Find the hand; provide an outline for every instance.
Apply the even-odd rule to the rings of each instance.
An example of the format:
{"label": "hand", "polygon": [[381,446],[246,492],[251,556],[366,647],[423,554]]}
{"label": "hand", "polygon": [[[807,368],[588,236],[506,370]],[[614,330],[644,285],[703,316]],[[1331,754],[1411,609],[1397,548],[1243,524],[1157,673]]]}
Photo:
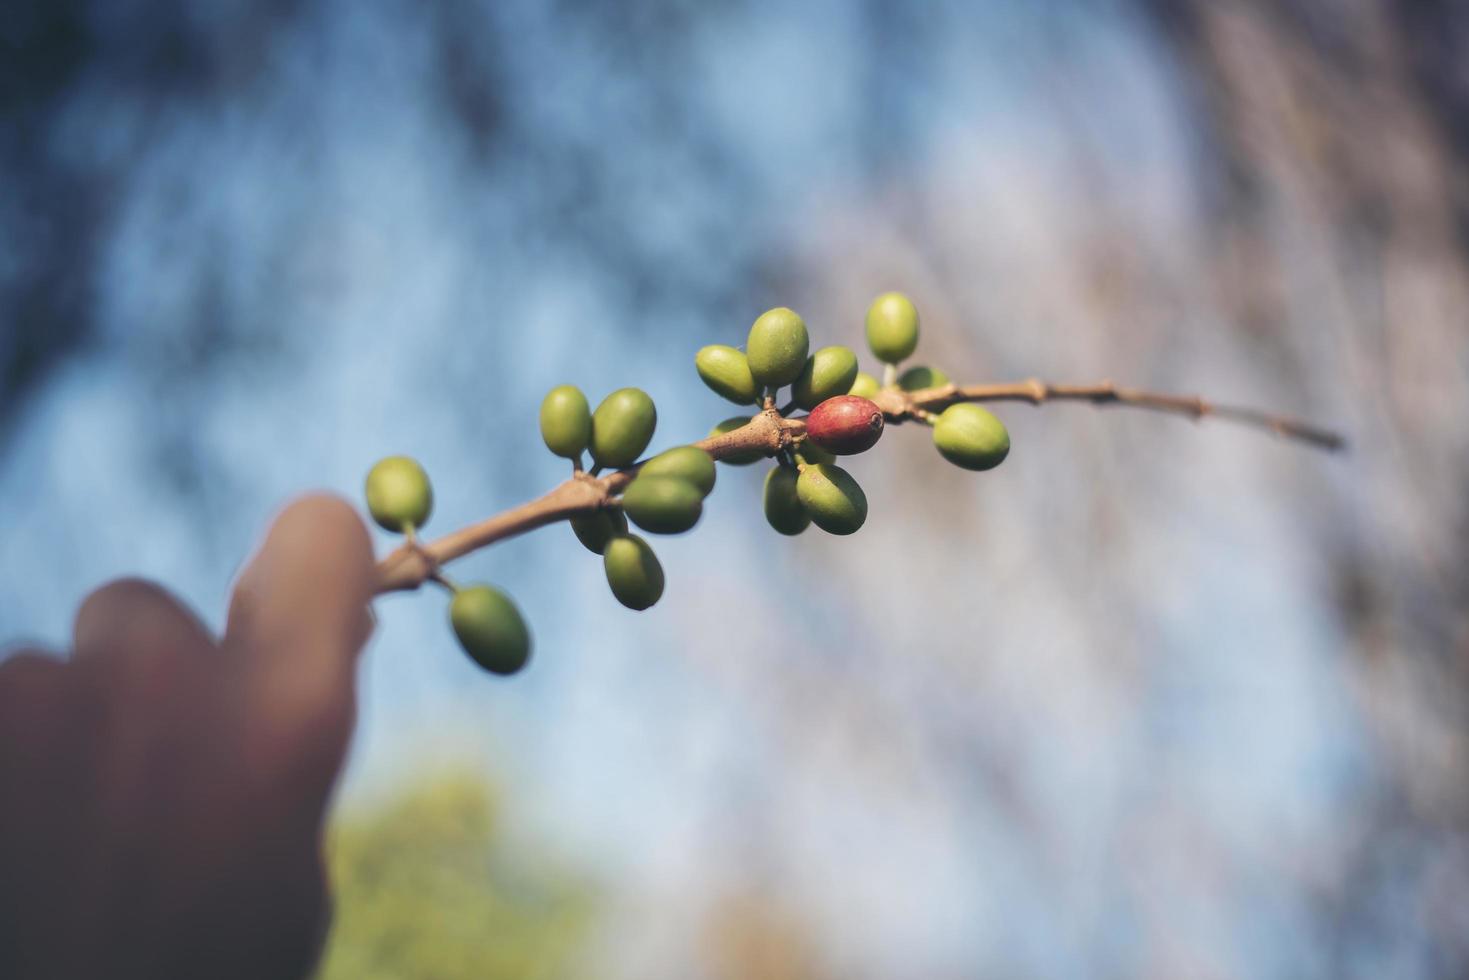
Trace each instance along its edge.
{"label": "hand", "polygon": [[270,978],[303,976],[316,963],[328,918],[321,855],[323,813],[348,745],[355,715],[354,674],[358,652],[371,631],[372,553],[366,530],[350,506],[335,498],[311,496],[283,512],[235,588],[224,638],[217,641],[190,612],[159,587],[135,579],[115,582],[90,595],[78,612],[70,661],[24,651],[0,663],[0,977]]}

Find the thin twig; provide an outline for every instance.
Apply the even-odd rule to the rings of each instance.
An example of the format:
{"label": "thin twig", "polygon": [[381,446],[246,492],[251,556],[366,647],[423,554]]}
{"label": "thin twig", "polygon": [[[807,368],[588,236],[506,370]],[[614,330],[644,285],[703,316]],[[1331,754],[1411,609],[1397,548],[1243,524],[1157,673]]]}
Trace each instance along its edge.
{"label": "thin twig", "polygon": [[[536,499],[455,531],[433,541],[401,545],[378,563],[376,593],[415,589],[438,574],[438,567],[486,546],[562,520],[608,507],[616,494],[630,483],[637,470],[637,465],[598,477],[585,473],[573,477]],[[771,410],[758,415],[740,429],[692,443],[706,450],[716,460],[756,450],[771,457],[805,436],[805,422],[799,419],[784,419]]]}
{"label": "thin twig", "polygon": [[901,422],[918,415],[922,411],[935,411],[959,402],[1021,401],[1036,405],[1052,401],[1081,401],[1099,405],[1120,405],[1186,416],[1197,420],[1209,417],[1224,419],[1262,429],[1330,451],[1343,449],[1346,441],[1339,434],[1293,417],[1243,407],[1216,404],[1197,396],[1186,396],[1121,387],[1110,381],[1088,384],[1051,384],[1035,378],[1017,382],[963,386],[951,384],[909,392],[893,389],[880,391],[873,399],[883,410],[889,422]]}
{"label": "thin twig", "polygon": [[[1119,387],[1109,381],[1092,384],[1052,384],[1034,379],[1019,382],[963,386],[951,384],[909,392],[887,387],[872,397],[890,424],[919,419],[958,402],[1022,401],[1038,406],[1050,401],[1081,401],[1101,405],[1116,404],[1197,418],[1214,417],[1242,423],[1328,450],[1343,449],[1346,441],[1338,434],[1294,418],[1241,407],[1214,404],[1196,396],[1184,396]],[[488,545],[546,525],[611,506],[616,495],[631,482],[638,465],[599,476],[600,467],[577,474],[539,498],[429,542],[405,543],[385,557],[377,566],[377,593],[412,589],[440,575],[440,566]],[[784,418],[767,396],[765,409],[742,428],[694,443],[717,460],[755,451],[773,457],[795,446],[806,435],[804,418]]]}

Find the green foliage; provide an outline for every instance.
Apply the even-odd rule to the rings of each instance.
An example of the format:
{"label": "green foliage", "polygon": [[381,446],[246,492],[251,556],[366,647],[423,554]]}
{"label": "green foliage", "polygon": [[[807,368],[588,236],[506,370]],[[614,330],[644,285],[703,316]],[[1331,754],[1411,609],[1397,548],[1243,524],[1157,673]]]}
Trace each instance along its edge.
{"label": "green foliage", "polygon": [[523,617],[511,599],[504,592],[487,585],[475,585],[456,589],[450,605],[451,625],[461,645],[469,656],[483,668],[493,673],[507,675],[515,673],[524,667],[530,656],[531,638]]}
{"label": "green foliage", "polygon": [[488,788],[478,780],[460,777],[431,782],[379,806],[348,811],[335,821],[328,834],[327,863],[334,896],[334,922],[316,980],[556,980],[571,976],[596,919],[597,901],[587,884],[503,840],[496,805]]}
{"label": "green foliage", "polygon": [[1008,455],[1010,444],[1008,432],[1002,422],[992,413],[980,405],[969,403],[959,403],[948,407],[940,415],[934,425],[933,438],[935,446],[946,459],[963,468],[976,471],[987,470],[999,465]]}
{"label": "green foliage", "polygon": [[371,468],[365,480],[365,496],[369,511],[374,520],[387,531],[401,532],[422,527],[427,521],[433,507],[433,494],[427,474],[417,460],[404,456],[393,456],[382,459]]}
{"label": "green foliage", "polygon": [[578,461],[591,440],[592,422],[588,401],[579,389],[571,385],[562,385],[551,389],[543,400],[539,415],[539,425],[543,441],[553,454]]}

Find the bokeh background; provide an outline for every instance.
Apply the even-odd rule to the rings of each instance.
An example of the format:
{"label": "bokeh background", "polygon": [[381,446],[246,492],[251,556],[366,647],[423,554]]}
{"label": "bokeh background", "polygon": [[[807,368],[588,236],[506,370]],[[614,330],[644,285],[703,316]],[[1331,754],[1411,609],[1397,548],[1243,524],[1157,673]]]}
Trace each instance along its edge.
{"label": "bokeh background", "polygon": [[458,574],[509,588],[534,626],[535,661],[509,683],[481,675],[455,648],[439,593],[387,597],[361,671],[364,714],[331,833],[339,912],[322,976],[620,978],[1449,977],[1469,974],[1469,215],[1469,10],[1453,0],[650,3],[18,0],[0,19],[0,633],[64,645],[77,601],[106,578],[137,572],[168,583],[218,626],[231,580],[267,520],[294,493],[321,486],[355,497],[375,457],[411,452],[435,477],[440,531],[529,498],[565,475],[535,433],[539,397],[553,384],[646,388],[659,403],[658,448],[695,439],[732,410],[697,382],[691,356],[703,343],[740,343],[753,317],[774,304],[802,311],[817,342],[859,345],[865,304],[888,288],[912,294],[924,318],[920,357],[964,381],[1113,379],[1295,412],[1346,431],[1352,452],[1328,456],[1233,427],[1081,406],[1005,407],[1015,447],[1004,467],[979,477],[945,465],[919,430],[896,429],[853,467],[873,506],[857,537],[780,539],[758,513],[759,468],[727,469],[696,532],[656,543],[670,580],[663,602],[641,616],[619,607],[569,530],[551,527],[465,559]]}

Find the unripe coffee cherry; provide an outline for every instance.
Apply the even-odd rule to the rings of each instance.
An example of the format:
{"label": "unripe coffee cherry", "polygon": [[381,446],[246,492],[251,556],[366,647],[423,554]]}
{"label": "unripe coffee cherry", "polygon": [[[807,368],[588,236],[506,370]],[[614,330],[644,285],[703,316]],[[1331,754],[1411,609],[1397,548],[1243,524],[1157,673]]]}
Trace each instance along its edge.
{"label": "unripe coffee cherry", "polygon": [[792,383],[800,374],[805,364],[809,347],[808,333],[802,318],[789,308],[779,307],[763,313],[752,325],[747,339],[746,352],[752,376],[758,385],[774,388]]}
{"label": "unripe coffee cherry", "polygon": [[877,378],[865,372],[859,371],[851,387],[846,394],[870,399],[880,391],[880,384]]}
{"label": "unripe coffee cherry", "polygon": [[666,476],[680,478],[694,485],[705,497],[711,492],[716,482],[716,470],[713,458],[701,448],[692,445],[673,448],[651,458],[638,470],[638,478],[653,476]]}
{"label": "unripe coffee cherry", "polygon": [[945,458],[956,465],[969,470],[984,471],[999,465],[1006,457],[1010,448],[1009,435],[1003,423],[991,412],[979,405],[970,403],[958,403],[945,409],[934,424],[933,435],[934,444]]}
{"label": "unripe coffee cherry", "polygon": [[839,455],[854,455],[865,451],[873,446],[881,436],[885,422],[883,412],[873,402],[861,397],[847,395],[828,399],[814,408],[806,418],[807,438],[822,448]]}
{"label": "unripe coffee cherry", "polygon": [[763,499],[764,514],[771,527],[781,534],[791,536],[799,534],[809,526],[811,519],[800,499],[797,490],[798,475],[794,468],[779,466],[769,471],[764,484]]}
{"label": "unripe coffee cherry", "polygon": [[371,468],[365,480],[365,497],[371,516],[382,527],[390,531],[401,532],[422,527],[430,516],[433,503],[432,489],[426,473],[417,461],[405,456],[393,456],[382,459]]}
{"label": "unripe coffee cherry", "polygon": [[949,383],[949,378],[945,373],[937,369],[924,366],[915,366],[903,371],[898,378],[898,386],[905,391],[915,391],[944,385]]}
{"label": "unripe coffee cherry", "polygon": [[[711,438],[726,434],[741,428],[748,424],[753,417],[737,416],[723,420],[711,429],[709,434]],[[765,458],[765,453],[758,450],[751,450],[724,457],[718,461],[730,465],[749,465]]]}
{"label": "unripe coffee cherry", "polygon": [[866,314],[866,337],[870,348],[876,357],[885,363],[896,364],[912,355],[918,342],[919,318],[913,303],[904,294],[889,291],[879,296],[874,300]]}
{"label": "unripe coffee cherry", "polygon": [[797,479],[797,491],[800,502],[818,527],[829,533],[840,535],[852,534],[862,526],[867,515],[867,500],[859,485],[846,471],[835,465],[820,464],[803,467]]}
{"label": "unripe coffee cherry", "polygon": [[800,407],[809,410],[829,398],[849,393],[858,372],[857,358],[854,352],[843,346],[829,346],[818,350],[807,359],[801,373],[792,385],[792,392],[795,403]]}
{"label": "unripe coffee cherry", "polygon": [[795,452],[800,459],[809,464],[835,463],[837,456],[823,449],[808,438],[801,442]]}
{"label": "unripe coffee cherry", "polygon": [[737,404],[758,404],[761,398],[746,354],[734,347],[726,345],[711,345],[698,350],[695,359],[696,370],[706,385],[719,395]]}
{"label": "unripe coffee cherry", "polygon": [[582,545],[595,554],[602,555],[608,541],[614,536],[628,533],[628,524],[625,515],[619,510],[600,510],[589,514],[572,517],[570,523],[573,531]]}
{"label": "unripe coffee cherry", "polygon": [[604,569],[610,589],[621,604],[633,610],[645,610],[657,602],[664,590],[664,573],[654,552],[641,537],[629,534],[616,536],[608,543],[604,553]]}
{"label": "unripe coffee cherry", "polygon": [[686,480],[670,476],[645,476],[641,474],[630,483],[622,497],[623,509],[629,520],[645,531],[660,534],[678,534],[691,529],[701,516],[703,495],[698,487]]}
{"label": "unripe coffee cherry", "polygon": [[540,431],[546,446],[556,455],[577,461],[590,442],[592,423],[588,402],[583,393],[573,385],[561,385],[550,390],[543,400],[539,415]]}
{"label": "unripe coffee cherry", "polygon": [[631,465],[646,448],[654,433],[657,419],[653,401],[645,392],[636,388],[622,388],[608,395],[598,406],[592,416],[591,453],[596,462],[605,467],[621,467]]}
{"label": "unripe coffee cherry", "polygon": [[488,671],[502,675],[512,674],[524,667],[529,658],[531,647],[530,634],[522,616],[512,600],[499,590],[487,585],[475,585],[456,590],[450,605],[450,618],[453,629],[462,647],[475,662]]}

